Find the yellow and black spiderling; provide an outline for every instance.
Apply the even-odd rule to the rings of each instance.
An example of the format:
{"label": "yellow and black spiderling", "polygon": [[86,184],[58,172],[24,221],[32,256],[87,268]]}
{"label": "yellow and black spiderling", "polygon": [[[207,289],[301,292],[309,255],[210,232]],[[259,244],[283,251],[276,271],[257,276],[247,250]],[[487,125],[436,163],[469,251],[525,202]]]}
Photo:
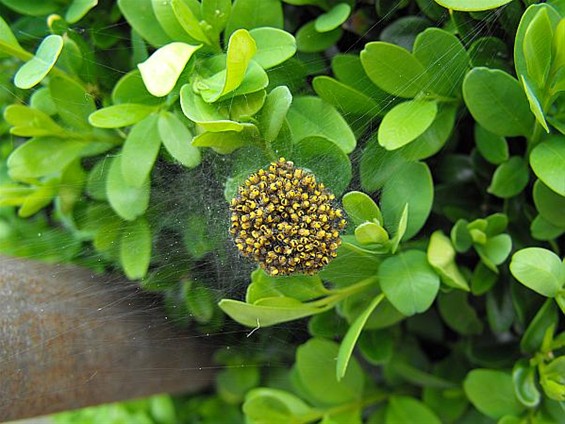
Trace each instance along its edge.
{"label": "yellow and black spiderling", "polygon": [[293,163],[282,158],[275,162],[271,163],[267,170],[262,169],[250,176],[238,190],[238,195],[230,202],[231,220],[230,232],[239,251],[245,256],[254,259],[269,275],[314,274],[327,264],[337,255],[336,251],[341,242],[340,232],[346,225],[342,210],[333,206],[335,197],[323,184],[317,182],[315,176],[303,169],[294,167]]}

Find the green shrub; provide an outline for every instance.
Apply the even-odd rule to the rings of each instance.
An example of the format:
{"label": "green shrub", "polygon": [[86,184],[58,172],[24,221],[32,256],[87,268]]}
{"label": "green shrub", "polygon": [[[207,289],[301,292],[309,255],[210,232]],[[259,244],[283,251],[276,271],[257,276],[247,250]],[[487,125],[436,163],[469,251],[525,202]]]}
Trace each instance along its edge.
{"label": "green shrub", "polygon": [[[564,250],[565,216],[565,1],[474,1],[234,0],[172,0],[64,1],[0,0],[1,99],[5,122],[0,127],[0,252],[55,262],[73,262],[100,271],[120,269],[147,290],[161,293],[171,315],[180,325],[196,324],[201,331],[225,332],[225,345],[217,351],[217,363],[226,367],[218,375],[215,394],[189,398],[160,398],[58,416],[60,421],[114,419],[157,422],[247,422],[252,423],[565,422]],[[250,175],[282,157],[305,169],[336,195],[349,221],[335,259],[315,275],[272,276],[239,255],[229,237],[229,200],[242,194],[237,189]],[[224,319],[224,314],[250,329],[245,333]]]}

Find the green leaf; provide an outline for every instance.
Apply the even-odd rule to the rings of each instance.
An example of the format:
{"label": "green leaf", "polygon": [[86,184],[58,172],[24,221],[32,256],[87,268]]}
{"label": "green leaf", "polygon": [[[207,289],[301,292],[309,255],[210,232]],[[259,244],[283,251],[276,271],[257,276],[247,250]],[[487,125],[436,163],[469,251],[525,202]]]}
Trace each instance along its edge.
{"label": "green leaf", "polygon": [[386,410],[386,424],[402,424],[413,421],[417,416],[417,420],[423,423],[430,424],[441,424],[441,420],[436,415],[429,407],[420,401],[412,397],[395,395],[390,397]]}
{"label": "green leaf", "polygon": [[186,33],[199,42],[202,42],[209,45],[213,44],[205,32],[200,22],[200,18],[190,6],[191,5],[182,0],[171,0],[171,4],[173,12],[179,23]]}
{"label": "green leaf", "polygon": [[[352,176],[352,170],[351,163],[346,154],[330,141],[323,137],[308,137],[303,139],[294,146],[292,158],[296,165],[311,170],[316,177],[317,181],[324,183],[336,196],[340,195],[350,183]],[[320,155],[325,159],[320,161]]]}
{"label": "green leaf", "polygon": [[550,131],[546,121],[545,115],[540,101],[534,90],[523,75],[521,77],[521,81],[523,85],[525,93],[529,103],[530,109],[538,123],[544,128],[547,133],[551,132]]}
{"label": "green leaf", "polygon": [[273,142],[278,136],[285,121],[287,113],[290,107],[292,100],[292,95],[287,86],[277,86],[267,96],[259,118],[259,127],[264,139],[268,142]]}
{"label": "green leaf", "polygon": [[311,399],[324,405],[338,405],[359,400],[362,394],[364,381],[364,373],[356,360],[352,359],[346,373],[341,380],[337,380],[335,369],[339,348],[335,342],[319,338],[312,338],[304,344],[298,347],[296,354],[295,370],[301,385]]}
{"label": "green leaf", "polygon": [[193,168],[199,165],[201,161],[201,156],[198,148],[192,146],[191,141],[193,137],[191,133],[188,129],[178,117],[172,113],[166,111],[162,111],[159,116],[158,126],[159,136],[169,154],[177,161],[189,168]]}
{"label": "green leaf", "polygon": [[245,368],[228,368],[219,372],[216,378],[216,390],[219,396],[225,401],[231,403],[238,404],[242,402],[246,393],[258,385],[260,378],[259,368],[253,367],[247,367]]}
{"label": "green leaf", "polygon": [[565,214],[562,213],[565,209],[565,197],[558,194],[552,190],[539,180],[537,180],[534,185],[533,193],[534,203],[540,215],[550,223],[558,227],[565,228]]}
{"label": "green leaf", "polygon": [[482,245],[476,244],[475,248],[481,259],[489,268],[495,272],[498,272],[496,266],[504,262],[507,258],[511,251],[512,245],[512,238],[507,234],[500,234],[493,237],[488,238],[485,244]]}
{"label": "green leaf", "polygon": [[518,81],[508,74],[500,70],[494,70],[482,67],[478,67],[471,70],[466,76],[463,83],[463,93],[466,104],[474,119],[487,130],[500,136],[517,136],[522,135],[529,136],[532,130],[534,118],[530,112],[528,100]]}
{"label": "green leaf", "polygon": [[170,93],[174,87],[181,73],[191,57],[201,46],[195,46],[180,42],[174,42],[161,47],[157,50],[145,61],[137,65],[139,69],[144,83],[149,93],[157,97],[162,97]]}
{"label": "green leaf", "polygon": [[555,297],[562,288],[565,283],[565,265],[555,253],[543,248],[532,247],[519,250],[512,256],[512,260],[510,264],[510,270],[513,276],[520,282],[529,288],[546,297]]}
{"label": "green leaf", "polygon": [[353,191],[345,194],[342,199],[342,203],[343,207],[346,212],[349,219],[355,225],[359,225],[367,221],[372,221],[377,220],[381,225],[383,222],[381,211],[371,197],[364,193],[357,191]]}
{"label": "green leaf", "polygon": [[474,369],[468,373],[464,381],[463,385],[465,393],[471,402],[479,411],[493,419],[498,419],[506,415],[519,415],[524,409],[516,397],[511,376],[505,372],[487,369]]}
{"label": "green leaf", "polygon": [[412,51],[415,40],[418,34],[429,28],[432,24],[429,20],[424,17],[418,16],[405,16],[395,20],[383,29],[380,35],[380,40],[386,42],[400,46],[410,51]]}
{"label": "green leaf", "polygon": [[401,47],[392,44],[381,42],[371,42],[366,44],[364,49],[360,55],[361,61],[366,73],[373,82],[382,89],[391,94],[402,97],[409,98],[413,98],[419,93],[428,89],[429,85],[429,77],[423,64],[406,50]]}
{"label": "green leaf", "polygon": [[399,104],[389,111],[384,117],[378,130],[378,136],[379,144],[388,150],[395,150],[413,141],[427,130],[434,120],[437,114],[437,102],[431,101],[413,100],[404,102]]}
{"label": "green leaf", "polygon": [[271,388],[258,388],[250,390],[246,395],[245,401],[242,408],[244,413],[250,424],[271,423],[287,423],[292,422],[299,417],[306,415],[312,412],[312,408],[294,394],[280,390]]}
{"label": "green leaf", "polygon": [[536,372],[536,368],[530,365],[527,360],[522,359],[515,364],[512,371],[512,377],[515,393],[519,401],[525,406],[529,408],[534,408],[538,406],[540,401],[540,394],[535,382]]}
{"label": "green leaf", "polygon": [[89,123],[94,127],[103,128],[118,128],[132,125],[141,121],[157,109],[155,108],[157,107],[140,104],[130,103],[124,103],[116,105],[110,106],[98,110],[92,113],[88,118]]}
{"label": "green leaf", "polygon": [[446,8],[453,10],[470,12],[473,11],[480,11],[493,9],[504,5],[508,3],[513,0],[475,0],[471,3],[466,2],[462,2],[459,0],[435,0],[438,4]]}
{"label": "green leaf", "polygon": [[201,15],[203,20],[208,24],[212,26],[215,33],[219,35],[225,28],[231,14],[232,4],[232,0],[201,0]]}
{"label": "green leaf", "polygon": [[555,239],[565,232],[565,228],[556,226],[544,218],[540,215],[537,215],[531,223],[530,230],[532,237],[537,240],[541,240],[546,241],[550,240]]}
{"label": "green leaf", "polygon": [[87,146],[84,142],[73,140],[64,140],[52,137],[41,137],[37,138],[32,138],[14,150],[8,158],[7,163],[9,175],[12,179],[25,182],[35,178],[46,176],[60,172],[73,161],[80,156]]}
{"label": "green leaf", "polygon": [[222,132],[205,132],[200,134],[192,139],[192,146],[203,147],[209,147],[218,153],[223,154],[229,154],[242,147],[250,144],[250,140],[240,132],[232,131],[224,131]]}
{"label": "green leaf", "polygon": [[162,28],[155,15],[152,5],[152,0],[118,0],[117,4],[120,10],[132,28],[153,46],[158,47],[173,41],[169,36]]}
{"label": "green leaf", "polygon": [[98,0],[73,0],[70,6],[67,10],[65,16],[65,20],[69,23],[76,23],[81,19],[92,9],[98,4]]}
{"label": "green leaf", "polygon": [[[172,1],[168,0],[167,1],[155,0],[151,0],[152,8],[156,18],[161,27],[170,38],[172,40],[189,43],[190,44],[197,44],[198,42],[194,37],[190,36],[188,32],[182,26],[174,11]],[[190,2],[186,4],[190,6]]]}
{"label": "green leaf", "polygon": [[382,330],[364,331],[359,338],[359,348],[364,358],[370,363],[374,365],[381,365],[389,362],[394,352],[394,336],[391,330],[386,329]]}
{"label": "green leaf", "polygon": [[40,83],[54,66],[63,48],[63,38],[58,35],[49,35],[43,39],[36,52],[34,57],[23,65],[14,76],[14,83],[16,87],[24,89],[29,89]]}
{"label": "green leaf", "polygon": [[524,190],[529,181],[529,172],[527,163],[521,156],[513,156],[507,161],[499,165],[495,171],[490,185],[487,189],[488,192],[502,198],[508,198],[516,196]]}
{"label": "green leaf", "polygon": [[456,251],[460,253],[466,252],[473,244],[473,240],[468,227],[468,221],[461,219],[456,222],[456,223],[453,227],[450,234],[451,240]]}
{"label": "green leaf", "polygon": [[18,210],[18,217],[25,218],[32,216],[44,207],[51,203],[53,199],[57,194],[58,179],[51,179],[35,188],[33,192],[26,196],[25,200],[22,202],[21,206]]}
{"label": "green leaf", "polygon": [[404,164],[398,171],[387,180],[383,186],[380,205],[384,220],[385,225],[389,233],[396,229],[401,216],[406,204],[408,204],[408,221],[404,240],[409,239],[418,233],[425,223],[431,211],[434,196],[433,187],[433,183],[429,169],[426,163],[414,162]]}
{"label": "green leaf", "polygon": [[532,353],[537,352],[541,349],[545,335],[548,330],[553,331],[559,320],[557,309],[553,299],[547,299],[530,322],[524,333],[520,342],[520,347],[523,353]]}
{"label": "green leaf", "polygon": [[148,92],[138,69],[136,69],[129,72],[119,79],[112,91],[112,103],[116,105],[126,103],[138,103],[150,105],[160,104],[163,100],[155,97]]}
{"label": "green leaf", "polygon": [[2,57],[11,55],[15,52],[19,52],[20,54],[23,52],[27,53],[20,45],[17,39],[13,33],[10,27],[2,17],[0,17],[0,56]]}
{"label": "green leaf", "polygon": [[356,145],[356,139],[351,129],[343,118],[333,107],[317,97],[309,96],[303,96],[295,98],[287,114],[287,118],[292,134],[292,141],[296,143],[307,137],[314,136],[323,137],[333,142],[345,153],[351,153],[354,149]]}
{"label": "green leaf", "polygon": [[351,12],[351,6],[344,2],[343,3],[339,3],[332,7],[329,11],[318,16],[315,20],[315,27],[316,31],[321,32],[326,32],[331,31],[337,28],[343,24],[348,18]]}
{"label": "green leaf", "polygon": [[565,136],[553,136],[546,139],[535,147],[530,154],[530,164],[534,172],[539,179],[553,191],[565,197]]}
{"label": "green leaf", "polygon": [[127,185],[123,177],[122,171],[121,156],[116,156],[111,162],[106,182],[106,192],[109,203],[117,214],[122,218],[126,220],[131,221],[144,214],[148,206],[150,191],[150,187],[149,180],[146,180],[142,186],[138,188]]}
{"label": "green leaf", "polygon": [[327,76],[316,76],[313,81],[313,87],[316,92],[322,99],[336,107],[343,113],[360,115],[373,114],[379,109],[378,104],[364,93],[360,92],[353,88],[337,80]]}
{"label": "green leaf", "polygon": [[445,236],[441,230],[437,230],[431,235],[427,252],[427,258],[429,263],[440,276],[442,282],[448,286],[462,290],[469,291],[470,289],[466,280],[459,270],[455,261],[456,252],[449,238]]}
{"label": "green leaf", "polygon": [[504,41],[499,38],[492,36],[488,36],[478,38],[472,42],[468,49],[468,53],[473,67],[484,67],[503,70],[509,73],[512,72],[508,62],[510,54],[509,53],[508,47]]}
{"label": "green leaf", "polygon": [[419,34],[414,43],[413,54],[425,68],[428,73],[434,77],[430,79],[430,90],[438,94],[448,96],[458,96],[460,91],[464,76],[469,66],[469,56],[460,41],[452,34],[444,30],[437,28],[429,28]]}
{"label": "green leaf", "polygon": [[144,218],[140,218],[125,224],[122,232],[120,244],[120,261],[126,275],[130,280],[143,278],[146,274],[150,263],[151,255],[152,239],[151,230],[147,222]]}
{"label": "green leaf", "polygon": [[42,111],[19,104],[13,104],[7,106],[4,111],[4,118],[7,123],[11,125],[10,133],[18,136],[27,137],[35,137],[52,135],[61,137],[65,135],[65,130],[56,123],[46,114]]}
{"label": "green leaf", "polygon": [[92,96],[86,92],[82,86],[76,82],[57,77],[50,79],[49,84],[50,96],[55,105],[60,118],[71,127],[79,129],[90,129],[88,122],[89,115],[95,111],[96,107]]}
{"label": "green leaf", "polygon": [[483,325],[476,312],[468,303],[468,294],[462,291],[451,291],[453,292],[441,294],[438,298],[438,305],[440,314],[446,325],[455,331],[463,335],[469,335],[480,334],[483,330]]}
{"label": "green leaf", "polygon": [[199,323],[204,324],[210,322],[214,314],[216,301],[215,296],[209,288],[200,283],[189,281],[189,287],[185,294],[185,302],[191,316]]}
{"label": "green leaf", "polygon": [[392,257],[385,259],[381,265],[378,272],[381,288],[389,301],[402,313],[408,316],[423,312],[429,308],[433,302],[439,290],[439,278],[427,261],[426,254],[420,251],[410,250],[401,253]]}
{"label": "green leaf", "polygon": [[243,28],[250,30],[254,28],[265,27],[283,28],[284,20],[282,5],[280,0],[235,0],[232,7],[231,15],[226,27],[224,35],[227,39],[237,28]]}
{"label": "green leaf", "polygon": [[357,318],[349,328],[339,348],[337,359],[336,374],[337,381],[340,381],[344,377],[356,343],[369,317],[384,298],[385,295],[381,294],[376,296],[370,304]]}
{"label": "green leaf", "polygon": [[280,29],[268,27],[250,29],[249,33],[256,43],[257,50],[253,59],[256,62],[264,69],[269,69],[282,63],[294,55],[296,51],[296,42],[293,36],[289,33]]}
{"label": "green leaf", "polygon": [[333,46],[340,39],[343,32],[341,28],[337,28],[326,32],[319,32],[316,28],[316,21],[310,21],[301,27],[296,34],[296,42],[298,51],[306,53],[310,53],[321,52]]}
{"label": "green leaf", "polygon": [[546,395],[550,398],[559,402],[563,402],[565,398],[565,356],[561,355],[542,368],[540,366],[540,383]]}
{"label": "green leaf", "polygon": [[385,229],[379,223],[375,222],[364,222],[358,226],[355,230],[355,237],[358,242],[365,245],[370,244],[384,244],[389,240],[389,236]]}
{"label": "green leaf", "polygon": [[522,47],[528,74],[537,84],[540,88],[544,86],[551,66],[552,56],[552,44],[553,34],[552,25],[546,9],[541,9],[532,20],[527,27],[524,35]]}
{"label": "green leaf", "polygon": [[509,158],[509,152],[508,145],[505,138],[502,136],[497,135],[483,128],[480,124],[476,123],[474,131],[475,142],[478,150],[487,161],[493,164],[498,165],[508,160]]}
{"label": "green leaf", "polygon": [[240,29],[231,34],[227,50],[225,70],[223,70],[209,78],[201,81],[200,83],[204,88],[199,89],[202,97],[206,102],[210,103],[214,102],[224,95],[233,92],[242,84],[252,58],[257,50],[255,41],[248,31]]}
{"label": "green leaf", "polygon": [[152,114],[147,117],[132,127],[123,145],[121,163],[122,175],[126,184],[132,187],[141,188],[149,177],[161,145],[161,141],[157,126],[158,118],[158,114]]}

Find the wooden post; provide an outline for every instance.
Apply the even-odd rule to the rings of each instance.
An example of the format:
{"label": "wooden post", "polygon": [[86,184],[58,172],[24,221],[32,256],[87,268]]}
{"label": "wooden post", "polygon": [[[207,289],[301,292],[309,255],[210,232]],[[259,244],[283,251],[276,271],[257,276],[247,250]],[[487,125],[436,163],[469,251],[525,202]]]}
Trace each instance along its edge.
{"label": "wooden post", "polygon": [[98,276],[88,270],[72,266],[50,265],[31,261],[0,256],[0,422],[165,392],[170,393],[183,393],[201,390],[213,382],[212,359],[212,347],[206,344],[206,339],[180,330],[170,323],[156,300],[125,281]]}

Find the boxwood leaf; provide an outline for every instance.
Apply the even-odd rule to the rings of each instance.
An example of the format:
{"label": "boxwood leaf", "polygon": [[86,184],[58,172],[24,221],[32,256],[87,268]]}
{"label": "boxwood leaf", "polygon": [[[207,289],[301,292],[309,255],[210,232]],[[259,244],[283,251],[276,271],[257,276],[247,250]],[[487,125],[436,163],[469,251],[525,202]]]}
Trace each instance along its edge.
{"label": "boxwood leaf", "polygon": [[529,288],[544,296],[551,297],[555,297],[559,291],[565,285],[565,265],[555,253],[543,248],[532,247],[522,249],[518,251],[512,256],[512,260],[510,264],[510,270],[513,276],[520,282]]}
{"label": "boxwood leaf", "polygon": [[393,306],[403,314],[408,316],[423,312],[429,308],[433,302],[439,290],[439,277],[428,263],[425,252],[410,250],[391,257],[384,260],[379,269],[378,273],[382,290]]}
{"label": "boxwood leaf", "polygon": [[380,207],[383,215],[385,226],[390,233],[395,231],[403,211],[406,204],[408,204],[408,221],[406,231],[404,238],[406,240],[414,236],[422,227],[425,223],[431,211],[434,196],[432,179],[431,174],[427,165],[419,162],[414,162],[410,163],[406,163],[398,169],[398,172],[391,176],[385,183],[382,190]]}
{"label": "boxwood leaf", "polygon": [[69,23],[75,23],[79,21],[83,17],[93,8],[98,4],[98,0],[75,0],[71,2],[71,3],[65,14],[65,20]]}
{"label": "boxwood leaf", "polygon": [[546,301],[537,312],[534,317],[529,323],[524,333],[520,342],[520,347],[523,352],[532,353],[539,351],[542,346],[547,329],[553,328],[557,325],[559,318],[556,306],[556,302],[552,299],[547,299]]}
{"label": "boxwood leaf", "polygon": [[367,221],[372,221],[376,220],[383,225],[383,220],[381,212],[379,208],[373,200],[373,199],[366,194],[358,191],[353,191],[345,194],[342,199],[342,204],[347,214],[350,221],[355,225],[359,225]]}
{"label": "boxwood leaf", "polygon": [[122,218],[126,220],[131,221],[144,214],[148,206],[150,191],[150,186],[148,178],[140,188],[129,186],[123,178],[122,169],[121,156],[116,156],[111,162],[106,182],[106,193],[109,203],[117,214]]}
{"label": "boxwood leaf", "polygon": [[250,144],[250,140],[241,132],[231,131],[225,131],[221,132],[205,132],[198,135],[192,139],[192,146],[203,147],[209,147],[221,154],[229,154],[241,147]]}
{"label": "boxwood leaf", "polygon": [[277,389],[269,388],[257,388],[249,391],[246,395],[242,408],[247,419],[252,423],[268,422],[275,423],[292,422],[302,416],[306,415],[312,411],[312,408],[299,398],[291,393]]}
{"label": "boxwood leaf", "polygon": [[189,34],[184,28],[179,21],[179,19],[173,8],[173,2],[169,0],[168,1],[152,0],[152,6],[155,16],[161,27],[172,40],[183,42],[190,44],[198,44],[197,39],[189,35]]}
{"label": "boxwood leaf", "polygon": [[501,136],[507,136],[530,135],[533,127],[533,117],[530,111],[528,101],[525,94],[517,80],[503,71],[490,69],[482,67],[477,67],[468,72],[463,83],[463,93],[466,104],[474,119],[487,130]]}
{"label": "boxwood leaf", "polygon": [[429,74],[434,76],[430,80],[430,90],[436,93],[447,96],[455,96],[459,94],[464,77],[469,65],[469,56],[460,41],[452,34],[444,30],[437,28],[428,28],[419,34],[414,42],[413,54],[426,69]]}
{"label": "boxwood leaf", "polygon": [[497,272],[496,266],[504,262],[507,258],[511,251],[512,245],[512,238],[507,234],[500,234],[493,237],[489,237],[483,245],[476,244],[475,249],[484,263],[493,271]]}
{"label": "boxwood leaf", "polygon": [[267,96],[259,118],[259,128],[264,139],[268,142],[273,142],[277,137],[282,127],[291,104],[292,100],[292,95],[287,86],[276,86]]}
{"label": "boxwood leaf", "polygon": [[315,91],[321,98],[334,106],[343,113],[358,114],[356,115],[374,114],[378,111],[379,106],[373,99],[351,87],[335,79],[328,76],[318,76],[314,78],[312,85]]}
{"label": "boxwood leaf", "polygon": [[351,6],[344,2],[343,3],[339,3],[334,6],[328,11],[318,16],[315,20],[315,27],[316,31],[321,32],[326,32],[331,31],[337,28],[345,22],[349,16],[351,10]]}
{"label": "boxwood leaf", "polygon": [[200,45],[195,46],[181,42],[173,42],[159,48],[145,61],[137,65],[139,69],[144,83],[149,93],[157,97],[162,97],[170,93],[174,87],[181,73],[193,54],[202,46]]}
{"label": "boxwood leaf", "polygon": [[483,330],[483,324],[477,315],[477,312],[468,304],[468,294],[462,291],[453,291],[449,293],[442,293],[438,298],[438,308],[441,316],[446,325],[455,331],[463,335],[469,335],[480,334]]}
{"label": "boxwood leaf", "polygon": [[122,175],[126,184],[133,187],[140,188],[149,177],[161,145],[161,141],[157,125],[158,121],[158,114],[152,114],[147,117],[132,127],[123,145],[121,163]]}
{"label": "boxwood leaf", "polygon": [[524,190],[529,180],[529,172],[527,164],[521,156],[513,156],[508,161],[504,162],[498,166],[493,175],[491,183],[487,190],[490,193],[502,198],[509,198],[517,195]]}
{"label": "boxwood leaf", "polygon": [[340,39],[343,32],[340,28],[336,28],[330,31],[324,32],[319,32],[316,28],[316,21],[310,21],[301,27],[296,34],[296,42],[298,51],[308,53],[321,52],[331,47]]}
{"label": "boxwood leaf", "polygon": [[415,417],[423,423],[430,424],[441,424],[441,420],[437,416],[429,407],[420,401],[412,397],[395,395],[390,397],[386,410],[386,424],[400,424],[412,421]]}
{"label": "boxwood leaf", "polygon": [[237,28],[244,28],[248,30],[255,28],[264,27],[283,28],[284,20],[282,4],[280,0],[235,0],[233,4],[231,14],[224,33],[226,40]]}
{"label": "boxwood leaf", "polygon": [[335,195],[340,195],[350,183],[352,176],[352,172],[351,163],[348,157],[335,144],[323,137],[306,137],[294,146],[292,158],[298,166],[306,168],[312,171],[316,177],[318,181],[323,183],[332,190]]}
{"label": "boxwood leaf", "polygon": [[118,0],[117,3],[122,13],[132,28],[153,46],[158,47],[173,41],[168,34],[164,31],[156,17],[152,5],[152,0]]}
{"label": "boxwood leaf", "polygon": [[295,144],[305,138],[311,136],[318,136],[323,137],[331,141],[335,144],[345,153],[351,153],[354,149],[356,145],[356,139],[351,129],[341,115],[336,111],[334,107],[325,102],[321,99],[311,96],[303,96],[295,98],[287,114],[287,118],[292,134],[292,139]]}
{"label": "boxwood leaf", "polygon": [[478,150],[485,159],[489,162],[497,165],[509,160],[509,152],[508,145],[504,137],[493,133],[487,130],[478,123],[476,122],[474,132],[475,142]]}
{"label": "boxwood leaf", "polygon": [[544,140],[533,149],[530,155],[530,164],[534,172],[539,179],[552,190],[562,196],[565,196],[565,136],[553,136]]}
{"label": "boxwood leaf", "polygon": [[551,132],[547,124],[543,108],[542,109],[541,103],[534,89],[528,82],[525,76],[521,75],[521,79],[524,90],[529,103],[530,109],[538,123],[544,128],[547,133]]}
{"label": "boxwood leaf", "polygon": [[371,42],[366,45],[360,56],[363,67],[371,80],[382,89],[391,94],[402,97],[409,98],[415,97],[419,92],[427,90],[429,86],[429,77],[423,64],[404,48],[391,44],[383,42]]}
{"label": "boxwood leaf", "polygon": [[63,38],[58,35],[49,35],[43,39],[36,52],[34,57],[23,65],[16,73],[14,79],[14,83],[18,88],[27,89],[31,88],[40,83],[49,72],[55,64],[63,48]]}
{"label": "boxwood leaf", "polygon": [[530,230],[533,238],[537,240],[541,240],[546,241],[554,239],[558,237],[565,232],[565,228],[557,226],[553,224],[540,215],[538,214],[531,223]]}
{"label": "boxwood leaf", "polygon": [[565,355],[562,355],[550,361],[546,366],[540,368],[540,383],[544,391],[548,398],[561,402],[565,399]]}
{"label": "boxwood leaf", "polygon": [[541,396],[535,381],[536,373],[536,369],[529,364],[527,360],[522,359],[515,363],[512,372],[512,378],[514,385],[515,393],[520,402],[527,407],[534,408],[539,404]]}
{"label": "boxwood leaf", "polygon": [[565,227],[565,215],[563,212],[565,209],[565,196],[561,196],[549,188],[542,181],[538,180],[534,183],[533,196],[535,205],[540,215],[549,222],[554,225],[561,228]]}
{"label": "boxwood leaf", "polygon": [[11,125],[10,132],[12,134],[24,137],[36,137],[52,135],[62,137],[66,135],[65,130],[56,123],[46,114],[39,110],[19,104],[13,104],[7,106],[4,111],[4,118],[7,123]]}
{"label": "boxwood leaf", "polygon": [[10,55],[14,52],[23,52],[24,50],[20,45],[17,39],[13,33],[10,27],[2,17],[0,17],[0,56],[2,57]]}
{"label": "boxwood leaf", "polygon": [[74,128],[91,130],[88,121],[89,115],[95,111],[96,107],[92,96],[84,90],[82,86],[76,82],[67,80],[59,77],[50,78],[49,87],[51,98],[55,105],[58,113],[60,117],[65,123]]}
{"label": "boxwood leaf", "polygon": [[[525,408],[521,405],[516,397],[511,376],[507,373],[502,371],[486,369],[475,369],[470,371],[464,381],[463,385],[465,393],[473,405],[482,413],[494,419],[498,419],[506,415],[519,415]],[[484,389],[489,387],[489,391]]]}
{"label": "boxwood leaf", "polygon": [[170,112],[162,111],[159,116],[158,127],[160,139],[167,150],[172,157],[183,165],[189,168],[193,168],[199,165],[201,160],[200,150],[192,145],[191,141],[193,137],[191,133],[188,129],[177,116]]}
{"label": "boxwood leaf", "polygon": [[388,150],[395,150],[409,143],[425,132],[430,126],[434,120],[437,114],[437,103],[434,101],[413,100],[404,102],[399,104],[389,111],[384,117],[378,130],[378,136],[379,144]]}
{"label": "boxwood leaf", "polygon": [[145,218],[140,218],[125,224],[122,231],[120,243],[120,261],[127,277],[132,280],[143,278],[146,274],[150,263],[151,255],[152,238],[150,226]]}
{"label": "boxwood leaf", "polygon": [[533,79],[539,87],[543,87],[547,78],[551,66],[552,56],[552,43],[553,35],[552,24],[545,8],[539,10],[527,27],[524,36],[522,43],[523,52],[529,77]]}
{"label": "boxwood leaf", "polygon": [[152,95],[147,91],[139,70],[136,69],[129,72],[119,79],[112,91],[112,101],[114,105],[125,103],[138,103],[150,105],[160,104],[163,100]]}
{"label": "boxwood leaf", "polygon": [[470,12],[473,11],[480,11],[493,9],[504,5],[508,3],[513,0],[476,0],[471,3],[466,2],[462,2],[459,0],[434,0],[439,4],[444,7],[453,10]]}
{"label": "boxwood leaf", "polygon": [[106,107],[98,110],[89,115],[88,120],[92,126],[100,128],[118,128],[132,125],[142,120],[156,110],[156,107],[142,104],[128,103],[122,103],[120,104]]}
{"label": "boxwood leaf", "polygon": [[249,33],[256,43],[257,50],[253,59],[256,62],[264,69],[269,69],[282,63],[294,55],[296,51],[296,42],[294,37],[289,33],[280,29],[268,27],[250,29]]}
{"label": "boxwood leaf", "polygon": [[431,235],[427,251],[427,260],[440,276],[442,282],[448,286],[466,291],[470,291],[468,283],[459,270],[455,261],[456,252],[449,238],[445,236],[441,230],[437,230]]}

